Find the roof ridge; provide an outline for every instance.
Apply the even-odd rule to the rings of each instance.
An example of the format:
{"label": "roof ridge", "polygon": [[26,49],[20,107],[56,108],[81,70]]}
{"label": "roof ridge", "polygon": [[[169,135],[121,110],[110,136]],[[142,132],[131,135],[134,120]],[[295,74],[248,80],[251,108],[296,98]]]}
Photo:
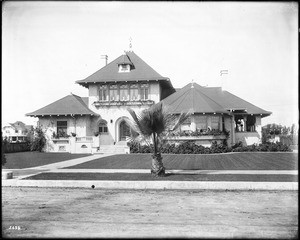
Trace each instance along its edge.
{"label": "roof ridge", "polygon": [[[200,88],[197,88],[203,95],[215,103],[219,106],[220,106],[221,109],[225,110],[227,109],[223,109],[225,108],[213,99],[205,94]],[[197,85],[202,88],[204,87],[202,87],[196,83],[193,84],[196,84],[197,87]]]}
{"label": "roof ridge", "polygon": [[82,98],[83,97],[77,96],[79,95],[72,94],[80,104],[84,107],[89,111],[95,113],[90,109],[89,108],[85,103]]}

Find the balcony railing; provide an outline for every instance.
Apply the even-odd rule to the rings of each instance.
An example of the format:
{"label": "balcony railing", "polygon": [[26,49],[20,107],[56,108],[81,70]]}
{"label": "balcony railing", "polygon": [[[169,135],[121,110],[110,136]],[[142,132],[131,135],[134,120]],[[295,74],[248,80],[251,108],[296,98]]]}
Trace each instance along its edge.
{"label": "balcony railing", "polygon": [[88,136],[84,137],[76,137],[76,142],[93,142],[93,137],[91,136]]}
{"label": "balcony railing", "polygon": [[106,101],[100,100],[102,101],[96,101],[92,104],[96,107],[109,106],[123,106],[121,105],[132,106],[151,105],[155,104],[153,100],[120,100]]}

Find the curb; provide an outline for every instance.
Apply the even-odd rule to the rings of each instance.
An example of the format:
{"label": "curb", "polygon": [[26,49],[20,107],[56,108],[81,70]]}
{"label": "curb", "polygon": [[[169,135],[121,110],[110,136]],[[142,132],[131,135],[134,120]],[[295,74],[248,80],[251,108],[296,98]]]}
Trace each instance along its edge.
{"label": "curb", "polygon": [[45,180],[41,181],[37,180],[19,180],[2,180],[2,186],[21,187],[51,187],[86,188],[90,188],[94,185],[95,188],[100,189],[161,189],[166,190],[166,189],[189,190],[298,190],[298,182],[226,182],[222,181],[218,182],[216,181],[212,182],[206,181],[199,182],[199,181],[134,181],[81,181],[59,180]]}

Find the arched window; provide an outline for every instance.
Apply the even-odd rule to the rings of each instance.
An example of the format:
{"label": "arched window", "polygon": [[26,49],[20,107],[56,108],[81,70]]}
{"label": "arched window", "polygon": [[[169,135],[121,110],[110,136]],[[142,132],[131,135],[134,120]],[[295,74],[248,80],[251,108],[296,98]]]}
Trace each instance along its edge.
{"label": "arched window", "polygon": [[99,133],[103,134],[108,133],[108,128],[106,124],[104,123],[100,123],[99,126]]}

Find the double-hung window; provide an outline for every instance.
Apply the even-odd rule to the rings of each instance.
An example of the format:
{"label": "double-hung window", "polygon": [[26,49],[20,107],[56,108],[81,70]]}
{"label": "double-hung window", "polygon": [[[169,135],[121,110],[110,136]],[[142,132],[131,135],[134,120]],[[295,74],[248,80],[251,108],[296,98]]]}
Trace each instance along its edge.
{"label": "double-hung window", "polygon": [[196,128],[196,129],[201,130],[206,130],[207,128],[207,117],[205,116],[197,116],[197,115],[193,118],[195,118]]}
{"label": "double-hung window", "polygon": [[118,89],[117,85],[111,85],[110,88],[110,101],[117,101],[118,99]]}
{"label": "double-hung window", "polygon": [[149,84],[141,84],[141,100],[148,100],[149,90]]}
{"label": "double-hung window", "polygon": [[125,101],[128,100],[128,85],[121,85],[120,88],[120,99],[121,101]]}
{"label": "double-hung window", "polygon": [[99,89],[99,101],[106,101],[107,99],[107,86],[100,86]]}
{"label": "double-hung window", "polygon": [[67,121],[57,121],[57,134],[59,137],[63,137],[67,135]]}
{"label": "double-hung window", "polygon": [[220,126],[219,128],[220,124],[220,116],[212,116],[211,119],[211,127],[212,129],[219,130]]}
{"label": "double-hung window", "polygon": [[130,85],[130,100],[138,100],[138,86],[137,84],[134,84]]}

